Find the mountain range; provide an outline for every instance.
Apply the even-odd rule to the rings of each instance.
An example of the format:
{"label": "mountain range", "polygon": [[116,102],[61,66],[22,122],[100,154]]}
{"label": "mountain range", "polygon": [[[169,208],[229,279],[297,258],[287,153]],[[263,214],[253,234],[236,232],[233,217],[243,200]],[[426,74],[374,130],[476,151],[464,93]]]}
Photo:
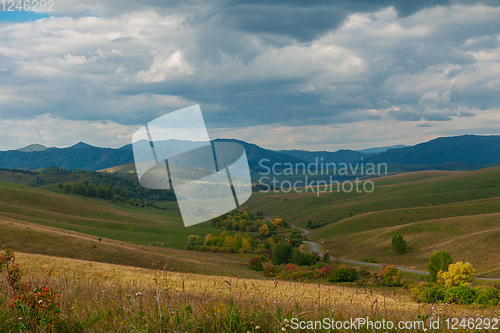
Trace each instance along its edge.
{"label": "mountain range", "polygon": [[[274,163],[306,163],[315,162],[316,158],[325,163],[351,163],[360,161],[378,163],[405,165],[421,165],[428,166],[421,168],[448,169],[476,169],[500,163],[500,136],[487,136],[466,135],[451,137],[442,137],[412,146],[404,146],[400,148],[384,147],[369,149],[363,151],[341,150],[335,152],[321,151],[291,150],[282,150],[278,151],[263,148],[251,143],[230,139],[218,139],[213,141],[241,143],[245,148],[251,170],[254,174],[262,170],[258,162],[265,159],[270,161],[265,164],[270,165]],[[0,168],[19,169],[38,169],[54,165],[58,167],[72,170],[79,169],[94,171],[112,167],[133,162],[133,152],[130,144],[117,149],[96,147],[81,142],[70,147],[64,148],[48,148],[38,144],[28,146],[18,150],[0,151]],[[195,143],[188,141],[177,141],[169,146],[196,147]]]}

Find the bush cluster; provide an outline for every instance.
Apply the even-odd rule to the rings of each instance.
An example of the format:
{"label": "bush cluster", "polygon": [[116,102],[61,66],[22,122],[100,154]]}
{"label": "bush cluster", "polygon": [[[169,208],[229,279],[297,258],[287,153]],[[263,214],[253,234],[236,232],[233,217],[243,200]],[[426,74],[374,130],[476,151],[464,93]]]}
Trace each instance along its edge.
{"label": "bush cluster", "polygon": [[478,287],[474,288],[470,286],[464,285],[449,287],[431,284],[429,285],[424,285],[416,288],[412,288],[412,293],[416,301],[426,303],[439,303],[460,304],[467,305],[472,304],[496,306],[500,303],[500,293],[498,289],[491,287],[482,288]]}

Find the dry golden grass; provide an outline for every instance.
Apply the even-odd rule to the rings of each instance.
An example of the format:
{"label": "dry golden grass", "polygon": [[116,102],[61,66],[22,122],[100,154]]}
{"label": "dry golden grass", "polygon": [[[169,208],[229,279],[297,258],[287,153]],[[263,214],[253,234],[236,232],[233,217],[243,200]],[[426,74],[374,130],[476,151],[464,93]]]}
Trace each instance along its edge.
{"label": "dry golden grass", "polygon": [[[355,304],[363,306],[372,306],[371,299],[385,300],[385,306],[396,308],[416,309],[416,305],[406,296],[388,291],[370,291],[370,298],[360,288],[328,284],[318,284],[291,282],[286,281],[253,279],[183,273],[166,271],[160,274],[167,277],[169,291],[221,295],[237,295],[243,299],[267,302],[276,302],[284,300],[297,300],[309,302],[333,304]],[[35,275],[46,271],[55,264],[55,277],[70,277],[82,281],[91,281],[104,285],[134,286],[136,292],[153,289],[155,285],[155,279],[158,279],[158,270],[138,268],[118,265],[31,254],[18,253],[17,257],[24,267],[31,267],[29,273]]]}
{"label": "dry golden grass", "polygon": [[105,238],[100,241],[94,236],[53,227],[13,219],[9,219],[0,217],[0,246],[7,245],[15,251],[22,251],[28,253],[50,255],[69,258],[147,268],[151,268],[154,261],[162,263],[168,262],[171,270],[181,272],[192,272],[204,274],[218,274],[226,276],[261,277],[260,274],[248,268],[248,258],[242,255],[231,255],[219,253],[209,253],[172,249],[163,247],[159,244],[154,243],[150,246],[136,244]]}
{"label": "dry golden grass", "polygon": [[[17,258],[23,267],[29,266],[28,278],[35,279],[55,263],[55,274],[50,285],[61,292],[62,308],[62,318],[82,332],[248,332],[261,332],[292,331],[286,322],[294,318],[305,320],[321,320],[328,317],[337,320],[348,320],[352,318],[368,317],[372,320],[417,321],[422,317],[429,319],[456,317],[467,318],[481,316],[485,318],[499,317],[496,308],[481,309],[454,305],[419,305],[412,301],[407,290],[401,288],[393,289],[385,288],[375,289],[338,285],[312,284],[280,281],[231,278],[154,270],[38,255],[18,253]],[[411,333],[424,330],[405,330]],[[371,330],[360,329],[360,333]]]}

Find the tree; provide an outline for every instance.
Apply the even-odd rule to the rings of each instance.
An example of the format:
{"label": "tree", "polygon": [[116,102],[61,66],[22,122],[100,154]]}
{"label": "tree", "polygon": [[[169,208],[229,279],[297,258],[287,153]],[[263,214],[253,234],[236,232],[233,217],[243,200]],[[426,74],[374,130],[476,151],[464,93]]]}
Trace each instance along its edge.
{"label": "tree", "polygon": [[285,244],[277,244],[277,245],[273,247],[272,254],[272,263],[275,265],[279,265],[288,262],[291,256],[293,248],[291,244],[287,243],[283,243]]}
{"label": "tree", "polygon": [[269,233],[269,226],[268,228],[267,224],[264,224],[263,226],[259,228],[259,232],[262,237],[267,236]]}
{"label": "tree", "polygon": [[465,264],[461,261],[455,264],[450,264],[448,268],[448,272],[440,271],[438,273],[438,282],[443,284],[448,287],[457,286],[461,286],[466,285],[474,280],[471,274],[474,274],[475,270],[470,263],[466,262]]}
{"label": "tree", "polygon": [[406,242],[401,234],[397,233],[393,238],[391,242],[391,244],[393,251],[397,254],[401,254],[405,252],[406,250]]}
{"label": "tree", "polygon": [[427,267],[430,274],[429,281],[433,282],[437,281],[437,275],[439,271],[447,272],[449,265],[453,263],[453,258],[448,252],[440,250],[442,251],[437,251],[432,254],[429,260],[429,263]]}
{"label": "tree", "polygon": [[193,250],[195,246],[204,244],[204,242],[203,238],[197,235],[192,235],[188,236],[188,242],[186,246],[187,249],[189,250]]}
{"label": "tree", "polygon": [[383,269],[382,276],[383,283],[390,287],[398,287],[402,285],[402,272],[395,267],[391,266],[387,266]]}
{"label": "tree", "polygon": [[299,250],[295,248],[292,251],[291,258],[291,262],[298,266],[303,266],[312,264],[311,263],[311,257],[304,254]]}

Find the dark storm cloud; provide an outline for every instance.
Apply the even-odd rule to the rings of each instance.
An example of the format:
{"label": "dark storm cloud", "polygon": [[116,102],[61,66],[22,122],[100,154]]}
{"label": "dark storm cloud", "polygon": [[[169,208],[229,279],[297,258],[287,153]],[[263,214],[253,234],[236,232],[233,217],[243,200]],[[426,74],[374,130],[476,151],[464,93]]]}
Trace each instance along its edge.
{"label": "dark storm cloud", "polygon": [[348,1],[328,1],[324,0],[306,1],[257,1],[236,0],[225,2],[220,8],[220,14],[222,18],[222,25],[232,28],[252,33],[264,33],[284,35],[303,42],[312,40],[331,30],[339,27],[350,14],[357,13],[368,13],[377,11],[383,8],[393,6],[401,17],[406,17],[425,8],[449,4],[449,0],[406,1],[402,0],[390,0],[370,1],[366,0]]}
{"label": "dark storm cloud", "polygon": [[201,103],[208,125],[214,128],[231,128],[275,124],[290,126],[342,124],[364,121],[416,121],[443,122],[472,116],[472,109],[479,119],[483,110],[499,107],[500,99],[497,67],[500,62],[500,15],[494,2],[381,0],[377,1],[235,1],[136,1],[107,2],[66,0],[58,3],[59,14],[74,17],[59,17],[13,26],[0,26],[0,116],[5,119],[17,116],[32,117],[47,113],[64,119],[101,121],[108,120],[127,125],[143,124],[164,113],[197,103]]}

